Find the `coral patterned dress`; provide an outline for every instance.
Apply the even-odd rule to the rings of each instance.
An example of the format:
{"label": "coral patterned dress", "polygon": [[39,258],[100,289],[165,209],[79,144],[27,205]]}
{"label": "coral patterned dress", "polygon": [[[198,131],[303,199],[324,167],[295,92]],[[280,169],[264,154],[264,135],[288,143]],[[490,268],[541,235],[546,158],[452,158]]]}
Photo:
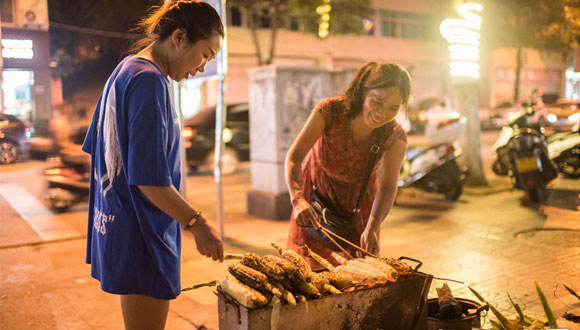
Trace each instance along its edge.
{"label": "coral patterned dress", "polygon": [[[337,207],[341,207],[344,211],[352,212],[355,208],[370,155],[369,151],[375,137],[373,133],[365,142],[358,145],[354,143],[351,125],[351,119],[346,116],[346,111],[342,96],[322,100],[313,111],[321,113],[325,122],[325,127],[321,137],[317,140],[302,167],[302,190],[306,201],[311,201],[312,185],[316,186],[322,198],[330,201]],[[292,214],[288,240],[288,248],[296,251],[305,257],[313,268],[320,268],[317,262],[307,256],[306,244],[315,252],[333,262],[334,258],[329,257],[332,251],[316,240],[307,235],[305,228],[297,225]],[[360,211],[356,217],[352,235],[349,240],[360,246],[360,237],[366,226],[378,186],[377,170],[378,162],[371,173],[366,193],[363,199]],[[386,124],[386,129],[380,145],[379,159],[381,160],[385,150],[390,148],[397,140],[407,141],[406,131],[394,120]],[[351,247],[347,251],[354,256],[355,249]]]}

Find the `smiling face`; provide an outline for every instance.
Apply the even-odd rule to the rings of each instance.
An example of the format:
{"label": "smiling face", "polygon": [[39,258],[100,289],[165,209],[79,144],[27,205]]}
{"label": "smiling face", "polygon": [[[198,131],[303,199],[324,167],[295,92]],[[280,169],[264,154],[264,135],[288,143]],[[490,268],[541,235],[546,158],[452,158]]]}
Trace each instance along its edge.
{"label": "smiling face", "polygon": [[217,56],[221,48],[222,42],[222,38],[217,34],[212,35],[209,39],[202,39],[192,45],[185,37],[184,35],[180,36],[176,30],[177,35],[172,36],[174,48],[169,59],[169,70],[168,74],[170,78],[178,82],[184,79],[194,75],[198,72],[204,72],[206,64]]}
{"label": "smiling face", "polygon": [[362,113],[364,123],[369,127],[374,129],[380,127],[394,119],[398,113],[403,101],[400,91],[398,87],[388,87],[390,88],[377,89],[373,89],[367,92],[364,98],[361,115]]}

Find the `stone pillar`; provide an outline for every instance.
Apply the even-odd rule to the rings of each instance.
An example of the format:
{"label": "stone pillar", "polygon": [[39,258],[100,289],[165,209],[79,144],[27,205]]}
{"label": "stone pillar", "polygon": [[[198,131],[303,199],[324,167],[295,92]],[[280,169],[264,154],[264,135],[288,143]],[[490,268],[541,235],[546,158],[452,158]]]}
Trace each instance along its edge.
{"label": "stone pillar", "polygon": [[256,217],[279,220],[289,219],[291,211],[291,204],[284,174],[284,161],[290,146],[308,118],[310,112],[318,103],[321,99],[333,96],[333,80],[331,76],[331,71],[322,68],[300,67],[286,67],[271,65],[250,70],[249,78],[250,140],[251,175],[252,189],[247,196],[248,213]]}

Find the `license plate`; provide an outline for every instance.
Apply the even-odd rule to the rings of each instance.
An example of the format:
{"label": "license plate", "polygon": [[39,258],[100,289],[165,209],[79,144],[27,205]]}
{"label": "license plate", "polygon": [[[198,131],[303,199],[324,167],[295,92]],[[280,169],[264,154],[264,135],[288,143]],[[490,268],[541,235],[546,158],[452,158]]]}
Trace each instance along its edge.
{"label": "license plate", "polygon": [[519,172],[523,172],[536,170],[538,169],[537,158],[533,157],[529,157],[531,158],[526,158],[518,159],[516,163],[517,168]]}

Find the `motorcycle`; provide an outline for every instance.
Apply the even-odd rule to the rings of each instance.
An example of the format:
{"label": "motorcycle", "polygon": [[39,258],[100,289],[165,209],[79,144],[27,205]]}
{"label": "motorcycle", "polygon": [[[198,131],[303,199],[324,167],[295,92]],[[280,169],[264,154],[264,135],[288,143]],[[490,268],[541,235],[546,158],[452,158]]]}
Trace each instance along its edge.
{"label": "motorcycle", "polygon": [[508,143],[518,129],[530,128],[539,134],[547,143],[547,150],[549,159],[556,163],[559,171],[567,176],[577,178],[580,173],[580,135],[579,126],[580,122],[577,122],[570,132],[557,133],[549,137],[545,136],[543,127],[536,125],[529,125],[526,120],[531,113],[525,110],[515,114],[502,129],[499,137],[493,146],[496,151],[497,158],[492,165],[492,169],[495,174],[502,176],[509,174],[510,166],[510,158],[508,152]]}
{"label": "motorcycle", "polygon": [[443,194],[447,200],[454,201],[458,200],[462,193],[468,169],[464,167],[460,168],[457,159],[462,153],[461,148],[454,142],[462,132],[465,126],[466,118],[456,112],[445,111],[430,119],[427,124],[425,132],[432,145],[426,148],[408,148],[405,158],[402,165],[398,183],[399,188],[415,187],[430,192]]}
{"label": "motorcycle", "polygon": [[68,150],[60,152],[60,164],[45,170],[45,174],[48,184],[48,189],[45,195],[45,199],[49,202],[50,207],[56,212],[65,212],[72,206],[77,203],[87,200],[89,195],[90,179],[90,160],[89,156],[80,151],[80,145],[78,150]]}

